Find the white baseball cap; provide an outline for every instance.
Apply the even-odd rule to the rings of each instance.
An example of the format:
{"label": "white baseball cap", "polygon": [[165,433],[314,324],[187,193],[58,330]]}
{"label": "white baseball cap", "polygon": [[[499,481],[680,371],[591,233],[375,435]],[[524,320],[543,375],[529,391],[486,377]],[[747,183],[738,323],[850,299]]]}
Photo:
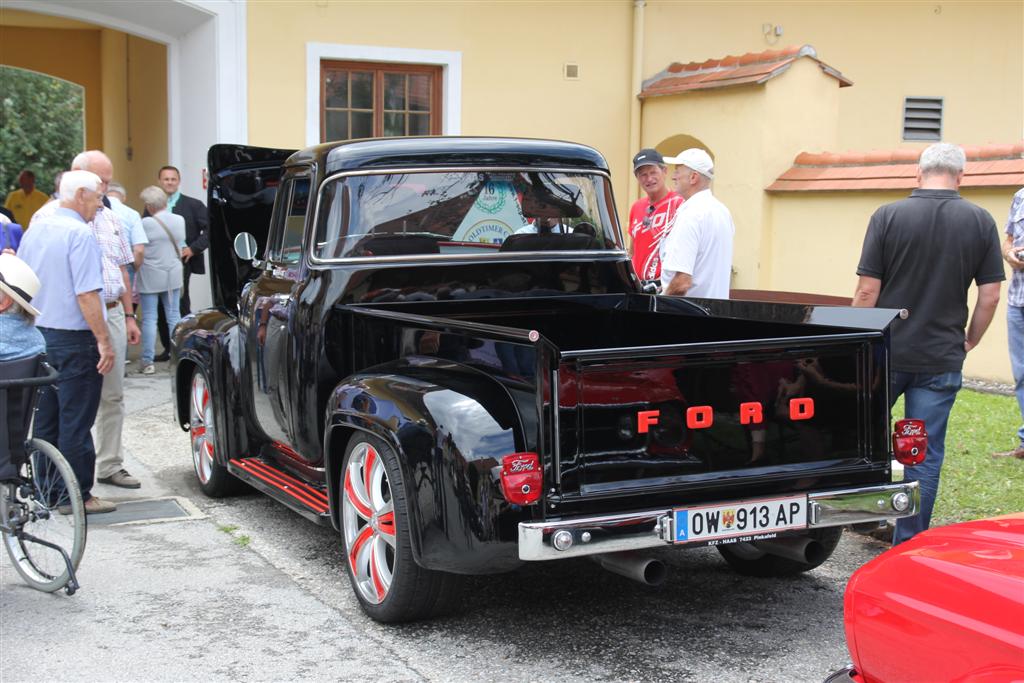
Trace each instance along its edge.
{"label": "white baseball cap", "polygon": [[13,254],[7,253],[0,253],[0,289],[33,316],[39,316],[40,312],[31,305],[31,300],[38,292],[40,288],[40,281],[28,264]]}
{"label": "white baseball cap", "polygon": [[683,151],[677,156],[664,158],[665,163],[670,164],[683,165],[705,176],[710,179],[714,177],[714,162],[707,152],[698,148],[691,148]]}

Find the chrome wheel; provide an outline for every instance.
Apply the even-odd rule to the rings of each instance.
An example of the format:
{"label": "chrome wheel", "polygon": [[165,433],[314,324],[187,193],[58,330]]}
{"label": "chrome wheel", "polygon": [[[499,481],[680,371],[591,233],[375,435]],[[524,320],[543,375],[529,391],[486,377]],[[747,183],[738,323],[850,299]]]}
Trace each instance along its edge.
{"label": "chrome wheel", "polygon": [[372,604],[381,604],[388,595],[394,576],[396,535],[394,506],[390,484],[383,460],[371,443],[362,440],[352,449],[344,475],[343,518],[346,553],[353,581],[364,600]]}
{"label": "chrome wheel", "polygon": [[210,480],[214,467],[215,441],[213,406],[210,393],[205,378],[202,373],[197,371],[192,378],[190,410],[190,431],[194,469],[201,484],[207,484]]}

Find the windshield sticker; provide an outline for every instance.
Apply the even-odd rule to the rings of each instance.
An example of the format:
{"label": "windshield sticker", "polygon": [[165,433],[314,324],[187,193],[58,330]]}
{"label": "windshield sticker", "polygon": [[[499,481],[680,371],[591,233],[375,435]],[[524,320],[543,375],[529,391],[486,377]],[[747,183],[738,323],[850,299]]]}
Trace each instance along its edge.
{"label": "windshield sticker", "polygon": [[493,244],[500,244],[525,223],[517,195],[511,182],[491,180],[484,184],[476,200],[451,238],[457,242],[469,242]]}

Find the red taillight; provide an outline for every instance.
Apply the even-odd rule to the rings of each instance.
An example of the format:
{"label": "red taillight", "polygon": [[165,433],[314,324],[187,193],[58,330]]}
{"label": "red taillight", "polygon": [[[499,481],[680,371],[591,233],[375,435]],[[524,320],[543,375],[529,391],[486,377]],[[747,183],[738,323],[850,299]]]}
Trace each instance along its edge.
{"label": "red taillight", "polygon": [[535,453],[526,452],[507,455],[503,457],[500,477],[502,490],[505,498],[509,503],[520,505],[531,505],[537,503],[541,496],[543,482],[539,456]]}
{"label": "red taillight", "polygon": [[924,422],[918,419],[904,419],[896,422],[892,439],[894,456],[901,464],[909,466],[918,465],[925,460],[927,448],[927,434]]}

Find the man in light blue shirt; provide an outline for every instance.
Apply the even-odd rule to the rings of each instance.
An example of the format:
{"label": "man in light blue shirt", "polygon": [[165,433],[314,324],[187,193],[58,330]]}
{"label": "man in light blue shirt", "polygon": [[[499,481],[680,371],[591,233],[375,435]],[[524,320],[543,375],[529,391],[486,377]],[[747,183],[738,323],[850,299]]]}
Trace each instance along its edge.
{"label": "man in light blue shirt", "polygon": [[112,369],[115,355],[105,320],[100,248],[87,222],[93,219],[102,202],[100,177],[88,171],[69,171],[63,175],[60,187],[60,207],[34,225],[23,237],[18,256],[39,276],[41,286],[32,303],[42,311],[36,322],[46,341],[48,361],[59,373],[56,389],[46,388],[41,392],[34,427],[34,435],[57,446],[71,465],[78,479],[87,514],[115,511],[116,505],[91,495],[94,481],[96,454],[90,431],[98,410],[104,375]]}

